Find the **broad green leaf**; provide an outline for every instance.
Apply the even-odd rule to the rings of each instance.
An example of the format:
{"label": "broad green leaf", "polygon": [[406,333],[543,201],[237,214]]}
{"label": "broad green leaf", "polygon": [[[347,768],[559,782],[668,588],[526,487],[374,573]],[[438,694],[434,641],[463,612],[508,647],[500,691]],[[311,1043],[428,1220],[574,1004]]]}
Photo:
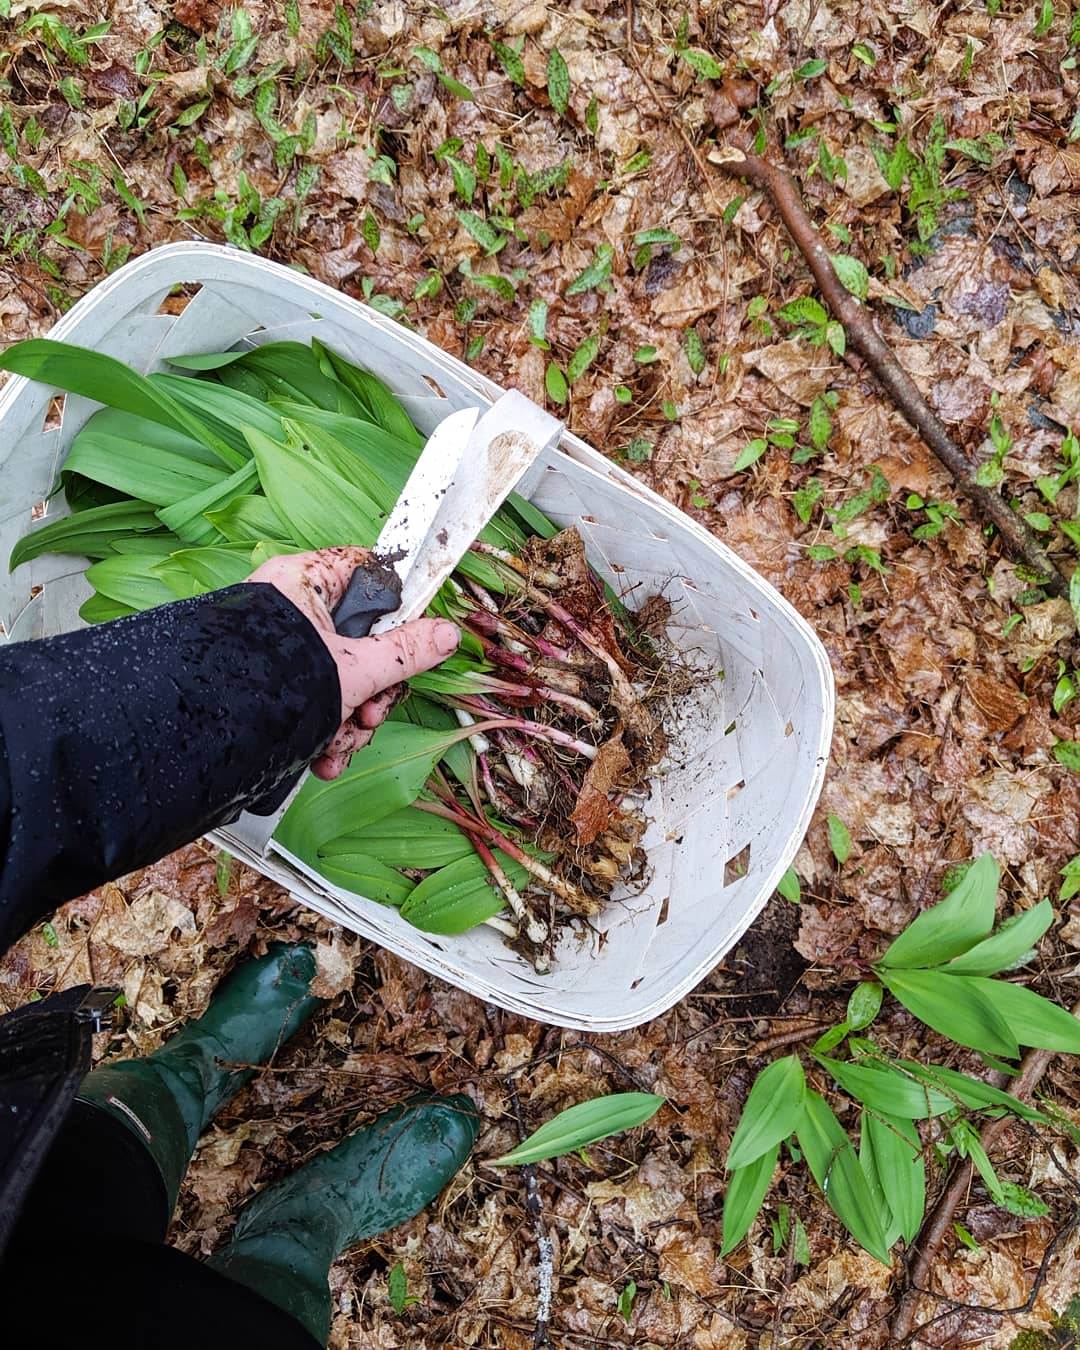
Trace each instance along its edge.
{"label": "broad green leaf", "polygon": [[877,972],[886,986],[914,1015],[929,1026],[958,1043],[991,1054],[1011,1058],[1018,1057],[1018,1029],[1011,1019],[1004,1017],[1000,1000],[991,996],[980,986],[993,983],[964,976],[946,976],[937,970],[899,970],[881,966]]}
{"label": "broad green leaf", "polygon": [[869,275],[866,268],[860,261],[847,255],[830,255],[829,258],[840,281],[846,289],[861,301],[865,301],[868,295]]}
{"label": "broad green leaf", "polygon": [[9,570],[40,555],[52,552],[73,554],[94,558],[109,556],[113,552],[112,541],[117,535],[127,531],[153,531],[161,528],[153,506],[143,501],[130,500],[100,506],[58,519],[44,521],[40,526],[21,538],[13,547],[9,560]]}
{"label": "broad green leaf", "polygon": [[235,498],[249,493],[259,485],[256,463],[252,459],[244,464],[230,476],[162,509],[158,514],[159,520],[185,542],[196,545],[222,541],[221,537],[208,517],[210,513],[226,506]]}
{"label": "broad green leaf", "polygon": [[733,466],[732,473],[741,472],[750,467],[764,454],[768,447],[767,439],[763,437],[751,439],[740,453]]}
{"label": "broad green leaf", "polygon": [[436,762],[462,733],[437,731],[397,721],[388,721],[377,730],[370,743],[354,755],[350,765],[341,776],[329,784],[309,776],[279,825],[273,838],[314,867],[323,844],[342,835],[361,832],[369,825],[413,803]]}
{"label": "broad green leaf", "polygon": [[827,820],[830,847],[837,862],[842,865],[850,857],[851,843],[850,833],[844,822],[836,814],[830,813]]}
{"label": "broad green leaf", "polygon": [[492,49],[507,76],[514,85],[524,87],[526,81],[524,64],[520,52],[513,47],[496,39],[492,39]]}
{"label": "broad green leaf", "polygon": [[97,624],[132,615],[138,611],[129,606],[125,605],[99,593],[95,593],[79,608],[79,615],[87,624]]}
{"label": "broad green leaf", "polygon": [[369,497],[340,476],[301,452],[280,444],[249,428],[247,432],[263,489],[274,510],[289,527],[290,536],[298,544],[311,549],[350,544],[373,546],[379,534],[381,514]]}
{"label": "broad green leaf", "polygon": [[521,520],[530,531],[545,539],[551,539],[560,530],[542,512],[531,503],[516,493],[511,493],[507,499],[507,504]]}
{"label": "broad green leaf", "polygon": [[684,348],[687,360],[691,370],[695,375],[699,375],[704,369],[706,362],[706,355],[703,342],[696,330],[691,328],[687,330],[684,336]]}
{"label": "broad green leaf", "polygon": [[688,64],[696,73],[700,77],[715,80],[722,80],[724,75],[724,68],[711,54],[701,49],[686,47],[679,52],[680,58]]}
{"label": "broad green leaf", "polygon": [[387,867],[418,867],[439,868],[475,853],[468,839],[453,822],[410,807],[394,813],[365,827],[362,833],[350,833],[328,841],[319,851],[322,859],[363,852]]}
{"label": "broad green leaf", "polygon": [[132,497],[164,507],[172,505],[208,487],[225,481],[230,471],[222,467],[212,466],[171,449],[110,434],[105,423],[92,419],[75,439],[63,467],[64,474],[77,473]]}
{"label": "broad green leaf", "polygon": [[1080,772],[1080,741],[1068,739],[1057,739],[1054,744],[1052,751],[1055,759],[1066,768],[1075,772]]}
{"label": "broad green leaf", "polygon": [[990,976],[1010,969],[1032,952],[1037,943],[1053,922],[1054,912],[1049,900],[1045,899],[1029,910],[1016,914],[1002,924],[997,931],[942,967],[943,973]]}
{"label": "broad green leaf", "polygon": [[403,905],[417,884],[391,867],[364,853],[352,852],[321,858],[317,869],[331,884],[379,903],[395,906]]}
{"label": "broad green leaf", "polygon": [[862,1114],[860,1160],[865,1172],[875,1176],[889,1211],[906,1243],[910,1244],[921,1228],[925,1207],[925,1165],[918,1131],[912,1120],[867,1111]]}
{"label": "broad green leaf", "polygon": [[796,1128],[801,1116],[806,1085],[801,1063],[797,1055],[789,1055],[773,1062],[757,1076],[742,1112],[730,1146],[726,1165],[729,1170],[736,1170],[752,1162],[791,1134]]}
{"label": "broad green leaf", "polygon": [[759,1212],[776,1167],[780,1145],[778,1143],[754,1161],[732,1172],[729,1178],[724,1200],[722,1227],[723,1243],[721,1255],[725,1256],[735,1248],[745,1235]]}
{"label": "broad green leaf", "polygon": [[999,1179],[974,1125],[963,1119],[955,1121],[950,1129],[949,1136],[961,1157],[970,1159],[995,1203],[1003,1203],[1004,1198]]}
{"label": "broad green leaf", "polygon": [[[326,431],[342,446],[360,461],[389,490],[391,503],[395,502],[420,452],[414,443],[406,441],[374,423],[287,401],[275,400],[271,406],[282,418],[293,422],[302,436],[309,437],[314,427]],[[382,504],[377,492],[369,490],[371,496]],[[279,431],[272,439],[283,439]],[[344,475],[352,478],[352,473]]]}
{"label": "broad green leaf", "polygon": [[888,1203],[867,1142],[866,1122],[869,1113],[863,1113],[860,1118],[861,1130],[859,1152],[859,1161],[874,1203],[874,1207],[882,1232],[885,1246],[890,1249],[900,1236],[900,1227],[896,1220]]}
{"label": "broad green leaf", "polygon": [[964,998],[977,993],[991,1002],[1020,1045],[1074,1054],[1080,1053],[1080,1020],[1067,1010],[1022,985],[984,977],[950,976],[950,984],[963,985],[953,997]]}
{"label": "broad green leaf", "polygon": [[890,1260],[885,1238],[869,1186],[854,1147],[832,1110],[818,1093],[807,1090],[803,1114],[796,1131],[798,1141],[812,1173],[833,1211],[860,1245],[882,1263],[888,1265]]}
{"label": "broad green leaf", "polygon": [[798,876],[794,868],[790,866],[780,880],[776,888],[778,893],[792,904],[801,904],[801,888]]}
{"label": "broad green leaf", "polygon": [[335,376],[356,398],[361,408],[374,424],[406,444],[419,449],[425,442],[400,403],[384,382],[370,372],[362,369],[313,338],[312,349],[332,369]]}
{"label": "broad green leaf", "polygon": [[183,547],[183,542],[167,531],[162,530],[152,533],[127,535],[114,538],[112,545],[113,553],[117,555],[137,555],[155,560],[166,556]]}
{"label": "broad green leaf", "polygon": [[1024,1119],[1049,1125],[1050,1121],[1047,1116],[998,1088],[962,1073],[936,1065],[926,1065],[907,1060],[898,1060],[893,1062],[913,1077],[952,1097],[957,1104],[976,1110],[1003,1108]]}
{"label": "broad green leaf", "polygon": [[187,574],[197,583],[200,593],[221,589],[243,582],[252,573],[251,552],[248,548],[205,547],[179,550],[171,554],[165,563],[152,564],[150,570],[153,574],[165,580],[170,572],[175,575],[176,568]]}
{"label": "broad green leaf", "polygon": [[473,211],[461,209],[455,212],[456,217],[465,229],[489,256],[496,254],[506,245],[507,237],[491,223]]}
{"label": "broad green leaf", "polygon": [[839,1061],[820,1056],[819,1061],[845,1091],[872,1111],[914,1119],[921,1119],[955,1110],[956,1102],[952,1097],[912,1078],[886,1061],[863,1057],[859,1060]]}
{"label": "broad green leaf", "polygon": [[1000,1196],[998,1201],[1008,1212],[1022,1218],[1035,1218],[1042,1217],[1049,1213],[1049,1206],[1037,1195],[1025,1187],[1012,1182],[999,1182]]}
{"label": "broad green leaf", "polygon": [[10,371],[182,431],[214,449],[224,464],[234,469],[241,461],[229,445],[219,439],[207,425],[149,380],[114,358],[89,349],[42,338],[16,343],[0,354],[0,369]]}
{"label": "broad green leaf", "polygon": [[250,460],[251,454],[244,432],[246,427],[253,427],[274,439],[281,439],[280,417],[272,407],[243,390],[226,386],[218,382],[156,372],[150,379],[154,387],[165,391],[179,403],[195,412],[221,440],[229,444],[237,457],[230,468]]}
{"label": "broad green leaf", "polygon": [[779,317],[790,323],[806,324],[816,327],[824,326],[828,320],[827,312],[821,304],[814,297],[806,296],[792,301],[780,308],[777,312]]}
{"label": "broad green leaf", "polygon": [[847,1006],[846,1021],[852,1030],[862,1030],[874,1021],[880,1009],[883,995],[882,986],[876,981],[863,981],[852,991]]}
{"label": "broad green leaf", "polygon": [[146,561],[138,557],[115,556],[106,558],[87,569],[86,578],[99,594],[134,610],[141,611],[174,601],[178,596],[159,579],[148,572]]}
{"label": "broad green leaf", "polygon": [[291,341],[281,341],[266,344],[239,354],[238,365],[258,376],[276,397],[298,401],[330,411],[361,417],[365,411],[362,401],[339,376],[328,348]]}
{"label": "broad green leaf", "polygon": [[536,1130],[521,1144],[510,1153],[490,1161],[492,1165],[518,1165],[540,1161],[576,1151],[611,1135],[634,1128],[647,1122],[665,1102],[665,1097],[650,1093],[632,1092],[599,1097],[568,1108]]}
{"label": "broad green leaf", "polygon": [[940,903],[919,915],[884,953],[880,964],[891,969],[906,969],[940,964],[961,955],[990,933],[994,923],[999,874],[997,866],[991,854],[986,852],[973,862],[953,891]]}
{"label": "broad green leaf", "polygon": [[824,398],[817,397],[812,404],[809,425],[811,440],[814,447],[819,450],[824,450],[828,442],[832,427],[832,423],[828,405]]}
{"label": "broad green leaf", "polygon": [[548,362],[545,374],[545,386],[548,394],[554,402],[561,405],[566,403],[569,391],[568,384],[566,377],[558,365],[554,362]]}
{"label": "broad green leaf", "polygon": [[[411,693],[403,706],[404,719],[429,728],[449,733],[458,731],[460,726],[455,715],[446,707],[425,698],[421,695]],[[475,782],[477,770],[475,753],[467,738],[462,738],[448,745],[440,760],[468,791]]]}
{"label": "broad green leaf", "polygon": [[592,289],[605,287],[611,274],[614,250],[611,245],[605,243],[599,245],[590,264],[577,275],[567,288],[565,293],[568,297],[587,292]]}
{"label": "broad green leaf", "polygon": [[[505,906],[504,898],[481,859],[474,853],[431,873],[418,884],[401,908],[402,917],[422,931],[437,934],[457,934],[465,932],[500,912]],[[520,888],[528,882],[528,874],[525,869],[498,850],[493,852],[513,886]]]}
{"label": "broad green leaf", "polygon": [[259,494],[241,494],[232,498],[225,507],[207,512],[207,518],[223,537],[231,542],[240,542],[266,540],[285,540],[288,536],[289,530],[276,514],[267,499]]}
{"label": "broad green leaf", "polygon": [[547,64],[547,89],[552,108],[560,117],[567,112],[570,84],[567,63],[557,47],[553,47],[549,54]]}
{"label": "broad green leaf", "polygon": [[546,349],[550,346],[546,338],[546,327],[548,318],[549,306],[542,298],[536,298],[530,304],[528,314],[528,321],[530,333],[530,341]]}
{"label": "broad green leaf", "polygon": [[570,384],[576,382],[585,372],[592,363],[598,353],[600,345],[600,335],[593,334],[583,340],[573,353],[567,365],[566,378]]}
{"label": "broad green leaf", "polygon": [[[294,448],[307,450],[323,465],[339,475],[367,496],[375,508],[388,514],[396,503],[399,492],[359,454],[323,426],[283,417],[282,427],[287,439]],[[375,433],[385,438],[386,433],[372,428]]]}

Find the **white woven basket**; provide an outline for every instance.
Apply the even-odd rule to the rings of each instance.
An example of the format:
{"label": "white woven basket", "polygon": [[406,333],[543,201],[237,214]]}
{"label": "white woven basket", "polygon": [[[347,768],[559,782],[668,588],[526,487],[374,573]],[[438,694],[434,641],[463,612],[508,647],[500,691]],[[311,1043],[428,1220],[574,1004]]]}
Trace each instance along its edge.
{"label": "white woven basket", "polygon": [[[570,433],[531,472],[523,490],[555,523],[579,528],[596,570],[632,603],[662,591],[675,608],[671,636],[692,662],[717,674],[688,700],[649,805],[649,879],[645,888],[614,899],[594,923],[563,935],[551,974],[540,977],[486,928],[457,937],[430,937],[406,924],[394,910],[337,890],[291,865],[266,839],[272,823],[246,817],[214,838],[312,908],[491,1003],[558,1025],[604,1032],[635,1026],[666,1010],[694,987],[736,942],[772,894],[804,835],[823,780],[833,716],[833,686],[825,652],[810,627],[775,591],[722,543]],[[51,336],[103,351],[146,373],[161,368],[167,356],[316,336],[390,384],[424,433],[457,407],[489,405],[502,392],[499,387],[399,324],[286,267],[215,244],[182,243],[159,248],[124,266],[73,307],[54,327]],[[0,560],[31,525],[31,509],[51,492],[73,437],[98,405],[67,395],[59,414],[48,389],[13,377],[0,392]],[[19,568],[13,577],[0,567],[0,619],[11,639],[34,639],[82,626],[76,611],[90,592],[79,560],[47,555]],[[163,300],[181,282],[201,288],[178,316],[164,311]],[[50,505],[50,515],[67,511],[60,495]]]}

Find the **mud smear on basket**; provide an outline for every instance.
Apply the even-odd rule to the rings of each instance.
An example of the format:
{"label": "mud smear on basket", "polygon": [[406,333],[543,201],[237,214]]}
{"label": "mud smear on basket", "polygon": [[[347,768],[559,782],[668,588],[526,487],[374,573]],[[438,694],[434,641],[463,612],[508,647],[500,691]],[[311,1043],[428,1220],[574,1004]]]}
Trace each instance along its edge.
{"label": "mud smear on basket", "polygon": [[532,538],[516,556],[478,544],[473,547],[499,574],[503,595],[469,582],[476,607],[465,620],[504,686],[490,699],[468,700],[467,712],[479,718],[516,705],[528,719],[549,729],[548,736],[496,730],[477,759],[482,786],[490,806],[537,848],[558,884],[528,887],[523,894],[526,916],[519,915],[514,947],[540,970],[548,968],[559,929],[573,916],[586,919],[599,913],[615,888],[645,884],[649,864],[641,843],[648,821],[644,811],[653,772],[667,751],[669,708],[701,676],[676,659],[665,634],[672,607],[661,595],[646,596],[636,612],[621,603],[588,565],[580,534],[571,528],[548,539]]}

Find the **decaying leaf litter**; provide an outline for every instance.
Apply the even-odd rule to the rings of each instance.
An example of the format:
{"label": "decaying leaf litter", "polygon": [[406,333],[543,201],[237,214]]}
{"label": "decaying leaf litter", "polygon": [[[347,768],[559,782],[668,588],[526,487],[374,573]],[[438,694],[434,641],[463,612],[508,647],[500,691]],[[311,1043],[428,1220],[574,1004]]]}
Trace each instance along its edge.
{"label": "decaying leaf litter", "polygon": [[[578,1039],[500,1014],[284,904],[267,884],[236,868],[229,878],[198,846],[73,906],[4,963],[4,1000],[92,977],[121,982],[135,1011],[125,1044],[148,1048],[200,1005],[237,950],[276,933],[318,936],[327,993],[343,992],[314,1034],[261,1079],[203,1146],[177,1227],[182,1246],[211,1248],[248,1190],[416,1084],[473,1091],[489,1121],[478,1159],[514,1147],[504,1081],[514,1075],[530,1124],[600,1091],[654,1089],[673,1103],[638,1133],[538,1169],[557,1252],[552,1342],[715,1346],[883,1343],[904,1276],[852,1248],[792,1167],[773,1191],[806,1225],[809,1265],[775,1253],[767,1221],[729,1261],[718,1260],[724,1159],[742,1099],[779,1038],[836,1020],[851,986],[915,912],[935,898],[948,866],[989,849],[1003,866],[1010,910],[1058,893],[1058,871],[1077,851],[1078,779],[1053,752],[1076,737],[1074,626],[1067,602],[1041,594],[956,505],[952,485],[861,370],[804,337],[779,312],[812,292],[807,270],[761,195],[730,179],[698,180],[682,139],[733,126],[757,100],[772,157],[782,153],[832,251],[861,260],[880,330],[973,462],[999,463],[1023,512],[1050,520],[1047,543],[1066,562],[1076,489],[1062,452],[1080,400],[1076,259],[1080,151],[1070,139],[1077,94],[1072,15],[1038,6],[958,13],[791,4],[764,9],[690,7],[682,36],[679,14],[619,5],[555,14],[536,6],[418,14],[391,3],[343,23],[330,7],[245,7],[256,47],[219,7],[111,7],[111,30],[76,61],[42,31],[5,23],[4,158],[3,215],[15,224],[0,285],[5,340],[37,335],[125,249],[197,235],[249,243],[420,325],[428,337],[541,402],[572,372],[570,425],[723,536],[813,622],[828,646],[840,695],[829,781],[798,863],[804,903],[775,902],[740,949],[681,1007],[643,1028],[599,1041],[611,1058],[568,1048]],[[531,1345],[536,1245],[516,1186],[475,1164],[434,1211],[337,1268],[335,1343]],[[950,1235],[935,1275],[937,1291],[965,1305],[1021,1305],[1047,1244],[1075,1208],[1071,1188],[1042,1141],[1010,1126],[993,1159],[1001,1175],[1039,1190],[1052,1212],[1025,1223],[992,1205],[977,1183],[955,1214],[978,1248]],[[1027,1318],[920,1302],[921,1345],[1006,1344],[1022,1324],[1045,1324],[1080,1284],[1073,1243],[1065,1241]],[[1025,979],[1069,1006],[1079,929],[1069,912]],[[1058,1058],[1043,1083],[1052,1102],[1075,1122],[1075,1068]],[[883,1035],[916,1058],[942,1049],[895,1010]],[[419,1301],[398,1318],[387,1299],[387,1271],[400,1259]],[[547,91],[552,47],[567,65],[566,111]],[[828,815],[844,821],[853,844],[842,865],[829,846]],[[1053,1155],[1074,1175],[1076,1146],[1059,1137]],[[922,178],[897,154],[901,138],[921,163]],[[758,441],[766,443],[747,471],[732,470]],[[627,1324],[618,1299],[634,1283]],[[660,229],[677,241],[635,242]],[[176,27],[142,59],[155,32]],[[1061,485],[1051,505],[1038,481]]]}

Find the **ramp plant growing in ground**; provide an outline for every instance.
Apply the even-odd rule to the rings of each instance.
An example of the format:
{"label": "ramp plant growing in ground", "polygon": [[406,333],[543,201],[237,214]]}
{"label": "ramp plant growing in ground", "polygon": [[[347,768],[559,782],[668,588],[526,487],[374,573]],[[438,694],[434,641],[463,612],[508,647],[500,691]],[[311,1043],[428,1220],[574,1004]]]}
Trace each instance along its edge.
{"label": "ramp plant growing in ground", "polygon": [[[1028,1122],[1052,1127],[1051,1118],[992,1085],[946,1067],[897,1057],[867,1033],[889,992],[920,1021],[960,1045],[979,1051],[987,1064],[1012,1074],[1022,1046],[1080,1054],[1080,1019],[1022,985],[999,977],[1028,962],[1055,917],[1048,899],[994,927],[999,870],[988,853],[974,861],[942,902],[917,917],[872,967],[873,978],[857,985],[849,1000],[846,1019],[816,1040],[805,1062],[795,1053],[773,1062],[755,1079],[733,1137],[726,1164],[730,1173],[723,1218],[725,1255],[741,1242],[761,1208],[784,1149],[793,1161],[804,1160],[834,1213],[860,1245],[885,1264],[900,1237],[910,1246],[923,1223],[927,1159],[951,1154],[971,1159],[991,1200],[1023,1218],[1047,1213],[1045,1204],[1025,1188],[999,1179],[972,1120],[1010,1113]],[[859,1127],[858,1148],[821,1091],[808,1085],[807,1066],[823,1089],[834,1083]]]}
{"label": "ramp plant growing in ground", "polygon": [[[399,908],[404,918],[430,933],[459,933],[485,921],[496,927],[542,970],[548,967],[558,925],[569,915],[595,915],[617,881],[638,876],[644,867],[640,798],[665,745],[655,695],[643,699],[635,686],[661,687],[657,649],[590,568],[576,532],[561,531],[525,500],[513,494],[477,539],[431,608],[461,626],[461,650],[439,669],[413,679],[409,696],[334,784],[308,780],[277,831],[282,845],[337,886]],[[403,408],[381,381],[319,343],[276,342],[245,351],[170,358],[175,372],[143,376],[101,353],[43,339],[16,344],[0,357],[0,367],[105,404],[75,436],[60,475],[70,514],[35,528],[11,551],[11,569],[47,551],[84,555],[94,593],[79,612],[86,621],[100,622],[239,582],[270,555],[345,544],[373,545],[424,443]]]}

